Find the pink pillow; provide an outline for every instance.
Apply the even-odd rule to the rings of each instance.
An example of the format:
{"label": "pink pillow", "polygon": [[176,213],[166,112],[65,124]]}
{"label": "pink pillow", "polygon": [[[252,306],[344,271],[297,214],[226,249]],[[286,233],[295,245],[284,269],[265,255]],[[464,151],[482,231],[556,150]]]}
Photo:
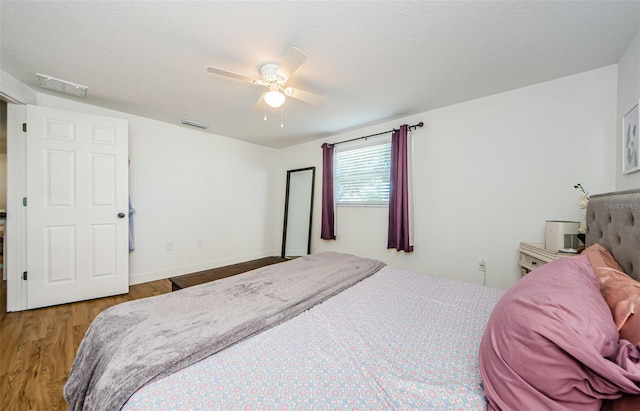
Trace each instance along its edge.
{"label": "pink pillow", "polygon": [[637,362],[640,351],[628,343],[620,344],[618,331],[611,317],[611,312],[600,291],[598,281],[587,256],[575,256],[556,260],[535,270],[520,280],[504,294],[495,307],[488,322],[480,344],[479,363],[489,410],[520,410],[525,403],[530,410],[598,411],[604,399],[615,397],[625,393],[640,394],[640,366]]}
{"label": "pink pillow", "polygon": [[[638,346],[640,345],[640,313],[636,313],[631,315],[621,329],[619,334],[621,339],[624,339],[632,343],[633,345]],[[638,409],[640,410],[640,406]]]}
{"label": "pink pillow", "polygon": [[640,311],[640,283],[629,276],[624,272],[607,249],[599,244],[595,244],[585,249],[582,254],[587,255],[595,272],[602,293],[611,311],[616,325],[619,330],[623,327],[628,318],[633,314]]}

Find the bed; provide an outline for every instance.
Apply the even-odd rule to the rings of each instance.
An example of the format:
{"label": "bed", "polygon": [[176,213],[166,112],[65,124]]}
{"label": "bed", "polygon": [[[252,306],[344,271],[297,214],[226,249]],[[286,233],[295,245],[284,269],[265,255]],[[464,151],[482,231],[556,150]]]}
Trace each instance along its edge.
{"label": "bed", "polygon": [[[510,292],[390,267],[376,261],[338,253],[320,253],[167,295],[121,304],[100,314],[85,335],[65,388],[65,398],[73,409],[177,410],[206,409],[280,410],[299,409],[360,409],[485,410],[488,404],[495,409],[524,409],[495,406],[495,380],[483,374],[478,356],[481,343],[486,340],[494,311]],[[602,214],[600,209],[630,211],[614,204],[640,203],[640,193],[624,194],[600,200],[594,195],[587,210],[590,223],[588,241],[612,248],[615,256],[623,243],[622,253],[631,257],[620,263],[640,269],[640,262],[636,262],[640,241],[637,228],[629,229],[629,218],[619,223],[617,213]],[[233,318],[223,323],[230,332],[223,334],[212,331],[218,326],[208,323],[231,313],[243,317],[244,311],[231,305],[235,297],[224,297],[230,290],[246,296],[245,304],[261,315],[277,301],[287,301],[285,315],[275,312],[256,321],[249,318],[237,324]],[[339,260],[345,260],[347,266],[368,267],[353,275],[349,273],[337,279],[324,280],[325,271],[343,271],[342,266],[332,266]],[[297,283],[310,276],[317,283],[300,295],[283,295],[280,290],[291,288],[279,283],[277,279],[283,276],[285,285],[297,284],[292,293],[299,293]],[[321,266],[322,270],[298,278],[289,271],[302,272],[304,265]],[[177,317],[171,323],[181,330],[190,327],[191,333],[183,335],[165,326],[170,317]],[[255,302],[258,294],[268,294],[268,304]],[[618,241],[616,236],[632,231],[631,240]],[[109,375],[112,356],[120,366]],[[640,221],[640,210],[630,210],[634,220]],[[192,339],[197,340],[190,351],[182,351]],[[623,395],[619,389],[606,398],[614,399]],[[615,224],[606,223],[611,215]],[[593,402],[601,405],[602,397]]]}
{"label": "bed", "polygon": [[591,196],[587,208],[587,225],[586,248],[580,255],[560,259],[536,269],[506,291],[494,308],[480,344],[479,359],[481,372],[490,410],[530,409],[534,410],[597,411],[604,405],[605,409],[640,410],[640,282],[636,281],[640,276],[640,190]]}

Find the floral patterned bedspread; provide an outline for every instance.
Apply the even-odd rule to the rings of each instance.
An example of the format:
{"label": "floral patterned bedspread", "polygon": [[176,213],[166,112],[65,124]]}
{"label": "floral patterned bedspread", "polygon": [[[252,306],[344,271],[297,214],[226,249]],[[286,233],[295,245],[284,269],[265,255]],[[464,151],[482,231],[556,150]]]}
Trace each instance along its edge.
{"label": "floral patterned bedspread", "polygon": [[324,302],[286,322],[241,342],[171,375],[147,385],[136,392],[124,406],[125,410],[191,410],[195,409],[290,410],[331,410],[335,409],[364,410],[402,409],[439,410],[486,410],[478,363],[479,343],[490,313],[504,291],[384,266],[379,272]]}

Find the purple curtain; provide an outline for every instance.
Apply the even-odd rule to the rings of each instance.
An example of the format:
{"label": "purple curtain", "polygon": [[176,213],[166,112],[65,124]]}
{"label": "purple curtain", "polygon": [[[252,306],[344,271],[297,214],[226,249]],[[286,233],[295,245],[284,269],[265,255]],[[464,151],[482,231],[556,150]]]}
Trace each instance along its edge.
{"label": "purple curtain", "polygon": [[334,203],[334,145],[326,143],[322,145],[323,155],[323,169],[322,173],[323,177],[322,186],[322,217],[321,238],[327,240],[335,240],[335,219],[334,212],[335,208]]}
{"label": "purple curtain", "polygon": [[410,237],[411,232],[410,219],[409,177],[408,168],[408,125],[402,125],[399,130],[394,130],[392,135],[391,150],[390,192],[389,205],[388,240],[387,248],[394,248],[399,251],[412,252],[413,248],[412,240]]}

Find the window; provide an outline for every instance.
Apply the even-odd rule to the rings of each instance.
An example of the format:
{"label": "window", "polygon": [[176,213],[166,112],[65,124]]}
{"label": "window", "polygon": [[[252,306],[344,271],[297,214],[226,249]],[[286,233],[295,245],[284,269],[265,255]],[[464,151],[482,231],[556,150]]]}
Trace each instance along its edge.
{"label": "window", "polygon": [[390,168],[391,146],[389,141],[384,143],[346,150],[335,153],[335,168],[334,176],[336,205],[388,205],[390,182]]}

